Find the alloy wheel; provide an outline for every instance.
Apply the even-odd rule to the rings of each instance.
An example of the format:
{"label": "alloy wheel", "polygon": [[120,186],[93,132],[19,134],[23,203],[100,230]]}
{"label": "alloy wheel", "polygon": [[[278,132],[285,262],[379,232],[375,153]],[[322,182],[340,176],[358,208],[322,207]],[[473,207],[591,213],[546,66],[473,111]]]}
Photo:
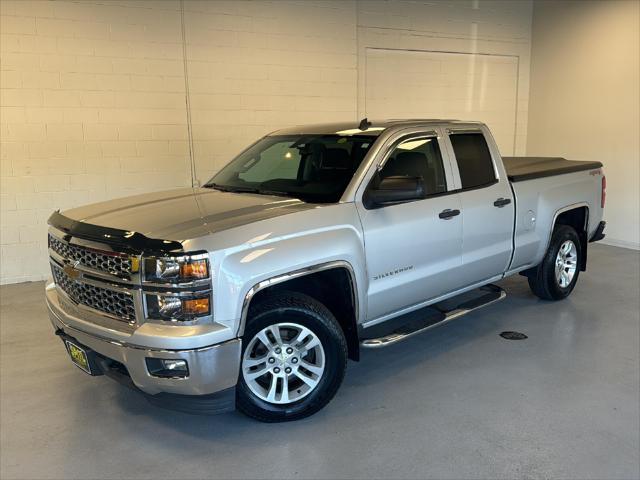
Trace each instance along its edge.
{"label": "alloy wheel", "polygon": [[242,373],[244,381],[254,395],[262,400],[274,404],[286,404],[295,402],[307,396],[318,386],[325,369],[325,353],[321,342],[317,335],[309,329],[296,323],[277,323],[262,329],[249,341],[242,360]]}
{"label": "alloy wheel", "polygon": [[577,267],[577,248],[573,241],[567,240],[561,245],[556,257],[555,266],[555,275],[558,285],[562,288],[567,288],[571,283],[575,275]]}

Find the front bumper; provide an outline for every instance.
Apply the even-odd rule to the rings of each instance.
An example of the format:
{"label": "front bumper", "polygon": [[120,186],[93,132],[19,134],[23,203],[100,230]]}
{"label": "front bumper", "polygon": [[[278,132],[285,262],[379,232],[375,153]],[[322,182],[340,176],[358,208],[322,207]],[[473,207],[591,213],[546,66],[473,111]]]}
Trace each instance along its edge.
{"label": "front bumper", "polygon": [[[72,326],[82,324],[82,319],[76,318],[65,311],[61,306],[56,289],[48,287],[46,291],[46,300],[50,319],[56,331],[61,331],[102,356],[124,365],[133,385],[146,394],[162,397],[178,395],[205,396],[232,389],[237,382],[240,363],[241,341],[237,338],[221,343],[201,348],[182,350],[152,348],[129,344],[125,341],[112,339],[91,334]],[[146,358],[179,359],[186,360],[189,368],[189,376],[184,378],[164,378],[152,376],[147,369]]]}

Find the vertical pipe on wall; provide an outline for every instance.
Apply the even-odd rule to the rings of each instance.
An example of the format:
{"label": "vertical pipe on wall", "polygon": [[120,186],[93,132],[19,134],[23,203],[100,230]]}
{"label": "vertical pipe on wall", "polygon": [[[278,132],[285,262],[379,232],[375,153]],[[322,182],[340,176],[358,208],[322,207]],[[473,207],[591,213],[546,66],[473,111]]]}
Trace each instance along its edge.
{"label": "vertical pipe on wall", "polygon": [[181,24],[182,45],[183,55],[184,83],[185,81],[185,101],[187,121],[188,144],[189,148],[189,156],[191,183],[192,187],[197,186],[195,163],[194,156],[193,139],[191,113],[190,100],[189,80],[188,71],[187,53],[185,25],[184,0],[180,0]]}

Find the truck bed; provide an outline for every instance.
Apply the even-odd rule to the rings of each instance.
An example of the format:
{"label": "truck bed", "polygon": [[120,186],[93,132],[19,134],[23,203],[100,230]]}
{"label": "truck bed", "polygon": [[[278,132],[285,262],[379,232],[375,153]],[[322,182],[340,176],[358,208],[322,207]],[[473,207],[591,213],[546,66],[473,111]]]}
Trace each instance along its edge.
{"label": "truck bed", "polygon": [[574,161],[559,157],[502,157],[503,161],[508,177],[511,182],[516,182],[570,173],[587,170],[597,169],[603,166],[602,163],[595,161]]}

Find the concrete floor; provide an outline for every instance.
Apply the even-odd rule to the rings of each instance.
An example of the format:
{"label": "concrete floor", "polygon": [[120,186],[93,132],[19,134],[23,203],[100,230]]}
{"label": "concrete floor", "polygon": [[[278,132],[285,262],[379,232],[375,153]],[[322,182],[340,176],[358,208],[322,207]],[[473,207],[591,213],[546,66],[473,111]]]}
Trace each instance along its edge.
{"label": "concrete floor", "polygon": [[[237,413],[213,417],[199,417],[157,409],[136,394],[103,377],[90,378],[71,365],[59,340],[52,333],[43,302],[43,283],[6,286],[1,291],[1,478],[13,478],[473,478],[558,478],[639,479],[639,447],[640,254],[633,251],[597,244],[591,249],[589,271],[581,276],[577,289],[568,300],[554,304],[539,301],[529,293],[525,278],[516,276],[502,283],[509,293],[507,300],[385,350],[365,352],[360,363],[350,363],[345,383],[329,407],[311,418],[294,423],[270,425],[257,423]],[[497,335],[504,330],[522,331],[530,337],[523,341],[506,341]]]}

